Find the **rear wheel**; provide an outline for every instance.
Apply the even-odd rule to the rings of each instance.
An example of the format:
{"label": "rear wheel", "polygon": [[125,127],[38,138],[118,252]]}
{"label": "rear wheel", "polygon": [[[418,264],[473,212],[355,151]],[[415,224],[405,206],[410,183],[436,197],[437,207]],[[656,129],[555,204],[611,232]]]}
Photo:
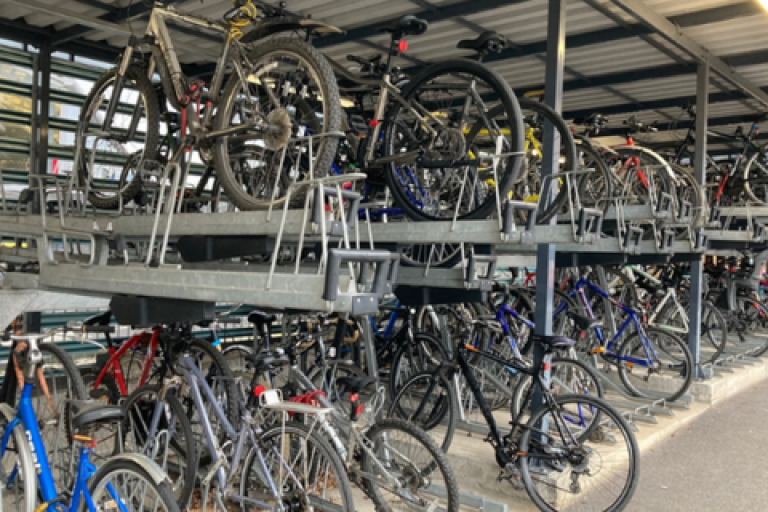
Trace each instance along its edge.
{"label": "rear wheel", "polygon": [[[113,459],[103,464],[89,481],[89,489],[96,510],[127,510],[131,512],[145,511],[162,512],[180,512],[180,508],[169,485],[165,482],[157,483],[139,462],[125,459]],[[115,503],[120,503],[119,509]],[[87,507],[83,504],[82,510]]]}
{"label": "rear wheel", "polygon": [[448,351],[439,339],[422,331],[414,334],[412,339],[405,340],[396,351],[392,360],[389,376],[389,396],[394,397],[401,386],[413,375],[433,369],[442,362],[451,359]]}
{"label": "rear wheel", "polygon": [[[503,199],[518,174],[523,157],[516,155],[501,158],[496,167],[498,173],[494,175],[492,161],[500,143],[502,153],[521,152],[523,148],[522,118],[518,102],[506,81],[488,67],[472,61],[453,59],[431,65],[410,79],[402,94],[405,105],[396,101],[388,114],[383,153],[400,157],[397,161],[385,163],[387,184],[396,202],[411,219],[420,220],[480,219],[490,216],[497,208],[495,188]],[[498,98],[502,106],[494,117],[489,105],[482,100],[482,96]]]}
{"label": "rear wheel", "polygon": [[[96,403],[104,405],[119,405],[122,397],[120,390],[111,373],[105,373],[97,387],[95,384],[101,370],[93,368],[87,368],[82,371],[82,376],[87,392],[85,396]],[[92,434],[97,442],[93,455],[103,460],[119,452],[119,432],[117,423],[104,423],[99,425]]]}

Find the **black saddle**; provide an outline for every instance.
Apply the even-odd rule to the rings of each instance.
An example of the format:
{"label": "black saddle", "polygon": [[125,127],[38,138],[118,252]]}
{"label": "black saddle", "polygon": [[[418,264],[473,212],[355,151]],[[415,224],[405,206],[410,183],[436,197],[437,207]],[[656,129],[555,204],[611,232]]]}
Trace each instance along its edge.
{"label": "black saddle", "polygon": [[468,39],[459,41],[456,48],[463,49],[471,49],[483,55],[485,55],[491,52],[501,52],[507,45],[507,41],[505,37],[494,31],[485,31],[476,38],[474,39]]}
{"label": "black saddle", "polygon": [[126,416],[126,412],[124,407],[116,405],[105,405],[87,401],[72,401],[71,403],[73,417],[72,422],[74,429],[78,431],[91,424],[104,423],[120,422],[124,420]]}
{"label": "black saddle", "polygon": [[403,36],[407,36],[411,35],[415,36],[425,33],[428,27],[428,21],[417,18],[412,15],[405,15],[394,22],[380,28],[378,31],[392,33],[395,39],[399,39]]}
{"label": "black saddle", "polygon": [[365,376],[363,377],[341,377],[336,380],[337,385],[342,392],[358,393],[368,386],[376,381],[377,377]]}
{"label": "black saddle", "polygon": [[108,309],[108,311],[87,318],[83,321],[83,325],[93,326],[98,325],[109,325],[111,321],[112,311]]}
{"label": "black saddle", "polygon": [[256,354],[249,354],[245,356],[245,360],[254,366],[255,373],[260,373],[268,370],[272,370],[290,363],[290,359],[288,355],[284,354],[277,354],[269,352],[263,352]]}
{"label": "black saddle", "polygon": [[564,336],[548,336],[532,335],[531,338],[532,341],[542,343],[548,351],[550,350],[558,348],[569,348],[574,346],[576,342],[572,339]]}
{"label": "black saddle", "polygon": [[595,327],[602,327],[603,323],[602,319],[592,318],[580,315],[571,311],[569,311],[565,314],[575,322],[577,328],[582,331],[585,331]]}
{"label": "black saddle", "polygon": [[259,327],[264,326],[268,326],[277,319],[276,314],[270,314],[259,310],[255,310],[249,313],[247,318],[249,322]]}

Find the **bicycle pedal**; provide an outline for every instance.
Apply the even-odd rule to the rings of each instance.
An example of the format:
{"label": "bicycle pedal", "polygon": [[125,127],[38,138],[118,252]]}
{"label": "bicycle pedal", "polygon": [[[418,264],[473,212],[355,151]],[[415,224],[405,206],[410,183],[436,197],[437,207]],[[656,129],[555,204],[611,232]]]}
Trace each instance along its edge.
{"label": "bicycle pedal", "polygon": [[591,355],[602,354],[606,352],[605,348],[603,347],[598,347],[594,349],[593,349],[588,353]]}

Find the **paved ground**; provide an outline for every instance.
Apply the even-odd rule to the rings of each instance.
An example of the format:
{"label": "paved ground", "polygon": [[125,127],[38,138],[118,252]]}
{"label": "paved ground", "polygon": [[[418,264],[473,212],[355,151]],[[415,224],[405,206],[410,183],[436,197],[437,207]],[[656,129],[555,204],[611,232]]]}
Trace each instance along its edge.
{"label": "paved ground", "polygon": [[768,509],[768,486],[765,481],[768,474],[768,448],[765,434],[768,429],[768,380],[764,380],[740,393],[717,404],[677,432],[669,439],[654,446],[642,455],[640,484],[627,512],[700,512],[715,511],[762,512]]}

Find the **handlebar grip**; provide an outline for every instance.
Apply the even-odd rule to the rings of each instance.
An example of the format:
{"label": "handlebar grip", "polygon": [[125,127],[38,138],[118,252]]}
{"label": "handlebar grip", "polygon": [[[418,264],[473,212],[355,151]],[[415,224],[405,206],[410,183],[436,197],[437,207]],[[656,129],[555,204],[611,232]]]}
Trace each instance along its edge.
{"label": "handlebar grip", "polygon": [[111,334],[115,332],[115,326],[109,325],[83,325],[82,331],[88,333],[100,333]]}

